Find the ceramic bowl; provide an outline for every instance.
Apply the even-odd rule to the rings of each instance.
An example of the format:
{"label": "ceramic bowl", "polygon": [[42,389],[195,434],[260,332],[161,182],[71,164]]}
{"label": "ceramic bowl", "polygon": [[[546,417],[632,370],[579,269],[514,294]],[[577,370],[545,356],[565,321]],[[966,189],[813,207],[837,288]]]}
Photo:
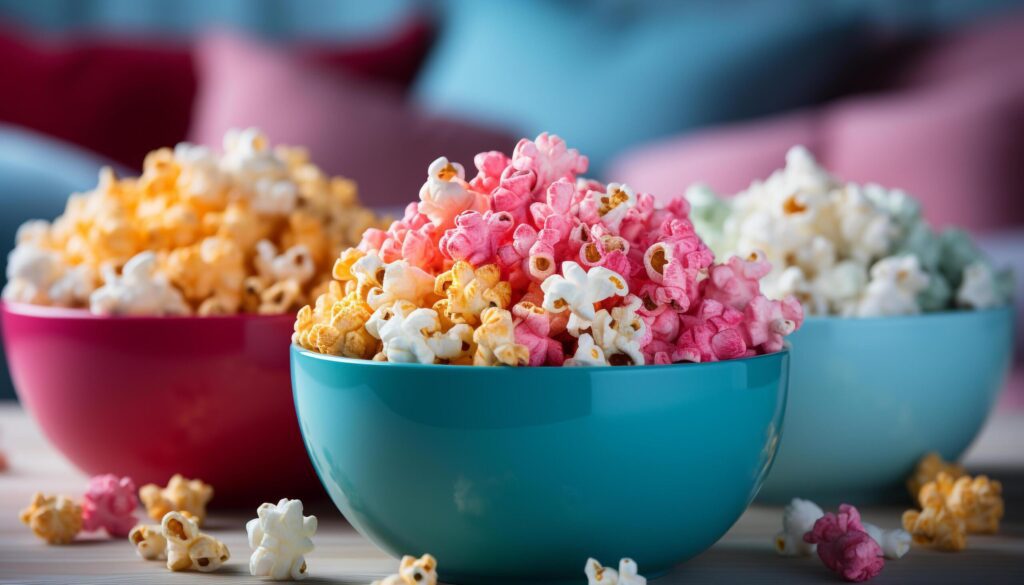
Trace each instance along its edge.
{"label": "ceramic bowl", "polygon": [[760,497],[765,501],[782,502],[794,497],[812,498],[822,503],[891,501],[905,494],[904,481],[922,455],[935,450],[948,460],[956,459],[965,451],[984,424],[1004,384],[1012,356],[1014,317],[1010,308],[952,312],[889,318],[848,319],[833,317],[810,317],[791,337],[792,368],[785,427],[779,454]]}
{"label": "ceramic bowl", "polygon": [[139,486],[149,482],[164,484],[173,473],[202,479],[215,487],[215,504],[247,506],[293,494],[323,494],[304,451],[289,389],[288,349],[293,316],[159,317],[100,317],[84,311],[6,303],[0,309],[6,354],[19,399],[50,441],[77,467],[89,474],[112,473],[131,476]]}
{"label": "ceramic bowl", "polygon": [[543,580],[580,582],[587,557],[592,556],[611,564],[626,556],[634,558],[645,575],[653,577],[708,548],[728,530],[751,502],[773,460],[785,404],[789,356],[786,352],[720,363],[629,367],[497,368],[379,363],[326,356],[291,347],[294,398],[303,438],[317,472],[337,507],[360,532],[392,555],[433,553],[445,582],[489,584]]}

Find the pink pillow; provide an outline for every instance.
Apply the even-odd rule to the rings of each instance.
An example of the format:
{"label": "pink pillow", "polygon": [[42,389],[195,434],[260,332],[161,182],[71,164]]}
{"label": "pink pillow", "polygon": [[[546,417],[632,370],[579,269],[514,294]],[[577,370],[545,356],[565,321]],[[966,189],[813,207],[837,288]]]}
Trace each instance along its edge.
{"label": "pink pillow", "polygon": [[[976,231],[1003,228],[1024,223],[1024,172],[1019,155],[1024,152],[1024,59],[985,59],[985,54],[1024,54],[1024,17],[1013,20],[1017,34],[1006,34],[1006,21],[973,30],[936,47],[919,61],[920,75],[909,71],[910,86],[884,93],[843,100],[823,107],[744,124],[736,124],[646,146],[626,153],[613,163],[608,176],[663,197],[681,194],[691,182],[702,181],[723,193],[733,193],[782,165],[785,151],[793,144],[806,144],[826,167],[843,179],[902,188],[924,201],[925,215],[938,226],[957,225]],[[989,38],[987,27],[998,28],[998,33]]]}
{"label": "pink pillow", "polygon": [[219,147],[225,131],[232,128],[255,126],[263,129],[274,143],[307,147],[314,161],[328,173],[346,176],[358,181],[362,202],[375,206],[395,206],[415,199],[430,162],[442,154],[471,167],[475,152],[509,148],[515,138],[504,132],[429,115],[407,104],[400,90],[351,77],[312,63],[284,50],[229,33],[217,33],[201,40],[196,50],[200,83],[189,141]]}

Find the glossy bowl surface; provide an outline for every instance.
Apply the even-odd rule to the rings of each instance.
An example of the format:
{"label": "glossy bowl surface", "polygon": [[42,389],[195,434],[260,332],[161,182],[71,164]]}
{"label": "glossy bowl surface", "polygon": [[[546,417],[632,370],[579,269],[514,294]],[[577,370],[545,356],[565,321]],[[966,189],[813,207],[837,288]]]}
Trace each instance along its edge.
{"label": "glossy bowl surface", "polygon": [[216,505],[251,506],[270,499],[322,493],[303,448],[289,388],[288,352],[293,316],[161,317],[100,317],[84,311],[8,303],[0,307],[6,353],[18,396],[50,441],[75,465],[89,474],[114,473],[131,476],[139,486],[149,482],[164,484],[173,473],[200,478],[214,486]]}
{"label": "glossy bowl surface", "polygon": [[952,312],[890,318],[850,319],[831,317],[808,318],[801,329],[790,337],[792,359],[791,378],[784,433],[776,461],[760,496],[763,501],[784,502],[793,497],[814,498],[822,504],[848,501],[854,504],[893,500],[905,496],[904,480],[922,455],[934,449],[948,459],[958,459],[980,431],[1003,387],[1012,358],[1014,316],[1011,308]]}
{"label": "glossy bowl surface", "polygon": [[312,353],[291,347],[294,397],[303,437],[320,478],[338,508],[359,531],[392,555],[431,553],[437,557],[444,582],[488,584],[545,580],[579,582],[586,559],[636,558],[644,574],[652,577],[703,551],[719,539],[749,505],[772,462],[785,409],[788,352],[715,364],[629,367],[499,368],[397,364],[350,360]]}

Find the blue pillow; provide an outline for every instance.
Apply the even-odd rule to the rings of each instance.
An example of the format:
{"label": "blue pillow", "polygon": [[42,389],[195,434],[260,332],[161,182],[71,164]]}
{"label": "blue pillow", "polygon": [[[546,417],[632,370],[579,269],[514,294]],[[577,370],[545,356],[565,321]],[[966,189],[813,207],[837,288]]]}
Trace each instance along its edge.
{"label": "blue pillow", "polygon": [[[14,244],[15,232],[21,223],[30,219],[52,219],[63,212],[67,198],[71,193],[90,189],[96,185],[100,168],[108,162],[77,147],[13,126],[0,124],[0,289],[6,281],[5,272],[7,257]],[[0,399],[13,397],[13,387],[10,381],[3,353],[0,348]]]}
{"label": "blue pillow", "polygon": [[[951,11],[942,9],[948,2],[889,3],[853,0],[822,2],[815,0],[692,2],[608,0],[601,2],[522,0],[506,3],[483,1],[450,3],[440,20],[441,37],[417,83],[416,98],[429,109],[504,125],[529,137],[545,130],[554,132],[591,157],[592,174],[598,174],[611,156],[636,143],[706,125],[753,117],[820,101],[844,74],[844,66],[871,44],[875,25],[907,31],[912,24],[937,26]],[[980,5],[1007,4],[1004,0],[984,0]]]}

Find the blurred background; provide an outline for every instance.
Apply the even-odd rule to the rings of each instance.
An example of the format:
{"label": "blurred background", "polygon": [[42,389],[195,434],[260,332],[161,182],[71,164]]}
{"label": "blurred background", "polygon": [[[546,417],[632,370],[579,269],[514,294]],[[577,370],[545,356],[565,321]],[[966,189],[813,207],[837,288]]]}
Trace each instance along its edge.
{"label": "blurred background", "polygon": [[[958,224],[972,231],[998,263],[1024,270],[1024,2],[1013,0],[773,0],[693,1],[649,0],[477,1],[379,0],[0,0],[0,276],[18,223],[60,214],[67,194],[93,186],[101,164],[135,173],[150,150],[185,140],[216,145],[229,127],[259,126],[276,142],[306,146],[323,169],[356,179],[366,204],[391,207],[415,199],[428,163],[441,153],[471,166],[473,153],[493,149],[510,150],[518,137],[553,131],[592,158],[591,175],[627,183],[661,197],[676,196],[698,179],[728,194],[781,166],[788,146],[805,143],[838,177],[904,188],[924,201],[927,216],[938,225]],[[0,358],[0,397],[13,395]],[[1023,392],[1006,393],[1003,404],[1024,406]]]}

